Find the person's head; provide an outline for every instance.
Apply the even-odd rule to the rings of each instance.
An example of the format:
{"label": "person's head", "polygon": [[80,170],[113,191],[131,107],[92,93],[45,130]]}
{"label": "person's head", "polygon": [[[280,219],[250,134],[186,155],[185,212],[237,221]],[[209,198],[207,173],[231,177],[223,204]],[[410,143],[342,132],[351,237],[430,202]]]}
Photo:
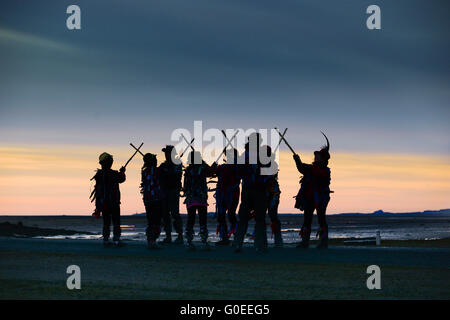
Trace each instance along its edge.
{"label": "person's head", "polygon": [[143,158],[144,164],[143,168],[144,167],[148,168],[152,167],[156,167],[157,165],[157,158],[155,154],[150,153],[146,153]]}
{"label": "person's head", "polygon": [[262,141],[261,134],[257,132],[253,132],[248,136],[248,140],[246,144],[245,145],[245,153],[247,154],[246,159],[246,163],[259,162],[259,153]]}
{"label": "person's head", "polygon": [[249,150],[253,152],[256,150],[258,150],[262,142],[261,134],[258,132],[253,132],[248,136],[248,140],[245,146],[245,148],[248,152]]}
{"label": "person's head", "polygon": [[322,165],[327,166],[330,158],[330,152],[329,154],[330,145],[329,141],[326,135],[322,132],[321,132],[324,136],[326,140],[327,144],[320,149],[319,151],[315,151],[314,154],[314,162],[319,164]]}
{"label": "person's head", "polygon": [[270,146],[266,145],[267,146],[263,146],[263,152],[265,152],[265,154],[263,153],[265,155],[267,155],[267,157],[272,157],[272,150]]}
{"label": "person's head", "polygon": [[172,152],[174,148],[174,146],[172,145],[166,145],[162,150],[164,153],[166,161],[170,162],[174,162],[172,160]]}
{"label": "person's head", "polygon": [[261,174],[266,175],[275,175],[278,171],[278,164],[276,161],[275,157],[275,153],[272,152],[272,148],[268,145],[262,145],[261,148],[259,157],[261,164],[262,168]]}
{"label": "person's head", "polygon": [[113,156],[105,152],[103,152],[99,157],[99,163],[102,167],[102,169],[109,169],[112,167],[113,161]]}
{"label": "person's head", "polygon": [[201,164],[203,162],[201,153],[198,151],[193,150],[193,151],[190,152],[188,159],[188,164],[197,165],[197,164]]}
{"label": "person's head", "polygon": [[314,162],[319,164],[326,165],[324,166],[328,165],[328,161],[330,158],[330,156],[327,150],[322,149],[318,151],[315,151],[314,154]]}

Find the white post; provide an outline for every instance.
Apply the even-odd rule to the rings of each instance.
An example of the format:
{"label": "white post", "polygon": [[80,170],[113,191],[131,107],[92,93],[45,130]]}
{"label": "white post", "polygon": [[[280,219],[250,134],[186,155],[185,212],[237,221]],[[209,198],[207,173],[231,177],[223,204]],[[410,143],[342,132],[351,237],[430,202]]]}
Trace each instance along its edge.
{"label": "white post", "polygon": [[379,246],[380,246],[381,242],[381,238],[380,231],[377,231],[376,234],[376,245]]}

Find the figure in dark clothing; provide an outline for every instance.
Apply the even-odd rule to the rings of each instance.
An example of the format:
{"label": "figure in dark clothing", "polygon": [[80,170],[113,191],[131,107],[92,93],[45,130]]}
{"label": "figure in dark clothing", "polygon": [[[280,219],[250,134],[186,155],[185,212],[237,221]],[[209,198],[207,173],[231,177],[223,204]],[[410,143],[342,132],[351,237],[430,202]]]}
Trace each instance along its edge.
{"label": "figure in dark clothing", "polygon": [[267,209],[271,222],[271,227],[272,233],[274,237],[274,241],[275,247],[283,247],[283,241],[281,231],[281,222],[278,216],[278,208],[280,200],[280,196],[281,192],[278,181],[278,166],[272,153],[270,147],[267,147],[267,153],[269,157],[270,155],[271,162],[275,167],[273,170],[274,174],[266,177],[266,189],[268,205],[267,204]]}
{"label": "figure in dark clothing", "polygon": [[[230,242],[229,237],[234,234],[237,226],[236,211],[238,206],[240,194],[240,168],[237,163],[238,159],[238,151],[234,148],[227,151],[227,155],[229,154],[233,156],[227,159],[227,164],[218,165],[214,163],[211,168],[214,174],[218,179],[217,181],[216,192],[214,196],[216,200],[216,210],[218,218],[218,225],[217,230],[221,241],[216,242],[216,245],[228,245]],[[228,231],[227,220],[227,215],[230,223],[230,228]]]}
{"label": "figure in dark clothing", "polygon": [[[283,241],[281,231],[281,222],[278,216],[278,208],[280,200],[280,195],[281,193],[278,181],[278,164],[277,164],[269,146],[265,146],[267,154],[270,158],[270,162],[262,167],[268,167],[272,164],[271,170],[274,174],[269,174],[265,176],[266,199],[267,203],[266,209],[268,214],[271,221],[271,227],[272,233],[274,237],[274,245],[278,248],[283,247]],[[255,217],[255,213],[252,209],[250,219]],[[255,230],[252,235],[252,238],[255,239],[256,231],[256,224],[255,226]]]}
{"label": "figure in dark clothing", "polygon": [[241,202],[239,209],[239,220],[237,230],[235,235],[234,244],[237,252],[241,252],[244,240],[248,227],[248,223],[251,217],[251,212],[254,211],[255,221],[255,240],[254,245],[257,251],[264,252],[267,248],[267,236],[265,218],[268,204],[266,188],[267,184],[267,176],[261,175],[261,170],[262,166],[259,157],[259,150],[261,147],[261,138],[259,134],[255,133],[249,136],[249,142],[246,144],[243,156],[245,161],[241,166],[242,185]]}
{"label": "figure in dark clothing", "polygon": [[328,248],[328,226],[326,220],[326,210],[330,197],[330,188],[331,174],[327,164],[330,158],[329,149],[329,142],[326,136],[324,135],[327,141],[327,145],[320,150],[314,152],[314,162],[311,164],[306,164],[301,161],[299,155],[295,154],[294,159],[298,170],[303,176],[300,182],[301,186],[296,198],[296,202],[295,207],[304,212],[304,221],[300,233],[302,240],[298,247],[308,248],[309,244],[313,214],[314,210],[317,212],[320,229],[318,233],[320,242],[319,240],[318,248]]}
{"label": "figure in dark clothing", "polygon": [[199,216],[200,230],[201,242],[207,246],[208,231],[207,226],[207,202],[208,196],[207,177],[212,177],[212,172],[211,167],[202,160],[200,152],[196,151],[192,151],[189,156],[189,164],[185,171],[184,182],[183,186],[184,194],[186,198],[184,202],[187,208],[188,218],[186,230],[185,234],[189,248],[194,249],[193,243],[195,218],[197,211]]}
{"label": "figure in dark clothing", "polygon": [[103,239],[105,247],[112,244],[109,242],[111,221],[113,225],[113,241],[116,246],[121,245],[120,240],[121,233],[120,222],[120,193],[119,184],[124,182],[126,179],[125,172],[125,168],[121,166],[120,171],[112,170],[113,156],[105,152],[99,156],[99,162],[102,168],[97,170],[95,176],[91,179],[96,181],[95,187],[91,195],[91,201],[95,201],[96,207],[93,216],[97,217],[103,216]]}
{"label": "figure in dark clothing", "polygon": [[178,235],[178,236],[174,243],[183,244],[183,229],[182,222],[179,210],[179,205],[183,164],[175,164],[172,160],[172,154],[175,148],[171,145],[168,145],[162,149],[165,155],[165,161],[159,166],[160,184],[164,197],[162,201],[164,230],[166,235],[163,243],[168,244],[172,243],[172,239],[171,235],[172,231],[172,219],[174,228]]}
{"label": "figure in dark clothing", "polygon": [[161,229],[162,205],[163,194],[160,185],[160,177],[159,172],[160,170],[157,166],[157,159],[155,154],[148,153],[143,156],[144,164],[141,171],[141,192],[146,212],[147,224],[146,234],[149,249],[157,249],[158,247],[156,241],[159,236]]}

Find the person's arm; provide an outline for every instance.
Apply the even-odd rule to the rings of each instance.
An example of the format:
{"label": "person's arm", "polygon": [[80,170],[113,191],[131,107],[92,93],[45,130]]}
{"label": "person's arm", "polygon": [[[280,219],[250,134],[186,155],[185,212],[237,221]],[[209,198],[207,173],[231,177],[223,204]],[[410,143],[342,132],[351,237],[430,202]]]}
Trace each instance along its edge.
{"label": "person's arm", "polygon": [[126,178],[125,171],[125,167],[121,167],[118,174],[117,178],[117,182],[120,183],[121,183],[125,182]]}
{"label": "person's arm", "polygon": [[186,194],[186,190],[188,190],[189,179],[188,176],[188,172],[187,168],[186,168],[184,176],[183,185],[182,189],[184,194],[185,196]]}
{"label": "person's arm", "polygon": [[300,173],[305,174],[308,169],[309,166],[301,161],[300,156],[298,154],[294,154],[293,157],[295,161],[297,169]]}
{"label": "person's arm", "polygon": [[205,168],[206,176],[207,177],[213,177],[214,173],[214,164],[211,166],[210,166],[205,162],[203,162],[204,168]]}
{"label": "person's arm", "polygon": [[145,180],[145,171],[143,170],[141,170],[141,179],[140,190],[142,194],[144,193],[145,185],[144,186]]}

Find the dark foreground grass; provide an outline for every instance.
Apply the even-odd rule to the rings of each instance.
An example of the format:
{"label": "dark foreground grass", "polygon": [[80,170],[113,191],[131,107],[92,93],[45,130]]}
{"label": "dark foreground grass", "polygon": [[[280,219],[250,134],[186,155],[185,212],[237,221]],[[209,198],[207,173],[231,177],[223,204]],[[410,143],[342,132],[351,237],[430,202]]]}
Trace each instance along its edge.
{"label": "dark foreground grass", "polygon": [[[200,259],[159,258],[140,256],[102,256],[86,254],[69,254],[61,253],[0,251],[0,299],[7,299],[450,299],[450,272],[448,268],[430,267],[382,267],[382,290],[368,290],[366,286],[366,265],[329,263],[325,264],[313,263],[298,263]],[[67,290],[66,285],[66,267],[75,263],[81,267],[81,290]]]}

